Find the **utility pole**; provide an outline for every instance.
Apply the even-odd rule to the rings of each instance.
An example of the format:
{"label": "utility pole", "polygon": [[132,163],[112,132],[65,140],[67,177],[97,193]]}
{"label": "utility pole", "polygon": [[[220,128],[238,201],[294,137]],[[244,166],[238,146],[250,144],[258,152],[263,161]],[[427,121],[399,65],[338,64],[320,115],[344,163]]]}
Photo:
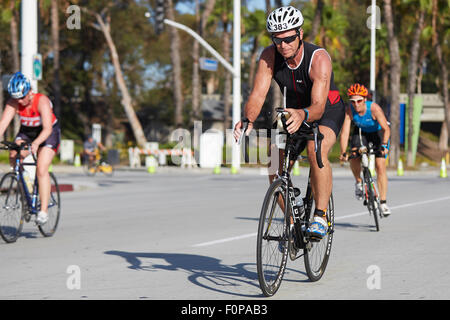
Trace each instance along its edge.
{"label": "utility pole", "polygon": [[[241,19],[240,0],[234,0],[233,19],[233,66],[227,61],[202,38],[198,34],[188,27],[179,23],[165,18],[162,22],[182,30],[188,33],[193,37],[219,61],[233,76],[233,96],[232,119],[232,130],[238,121],[239,123],[241,116],[241,38]],[[240,147],[237,143],[233,143],[232,148],[232,158],[231,173],[237,173],[240,168]],[[158,33],[162,31],[161,22],[157,26]],[[161,21],[163,17],[160,13],[156,18]]]}
{"label": "utility pole", "polygon": [[[241,13],[240,0],[234,0],[233,19],[233,67],[234,71],[233,76],[233,97],[232,120],[232,129],[240,121],[241,115]],[[232,160],[231,173],[237,173],[240,167],[240,146],[233,142],[232,151]]]}
{"label": "utility pole", "polygon": [[373,96],[372,98],[373,102],[376,102],[376,91],[375,93],[376,85],[376,77],[375,73],[376,61],[376,35],[377,19],[376,0],[372,0],[371,11],[371,39],[370,62],[370,89],[372,92]]}
{"label": "utility pole", "polygon": [[34,92],[37,92],[38,86],[38,81],[33,78],[33,61],[34,57],[38,52],[38,0],[22,0],[21,5],[21,72],[31,81],[31,85]]}

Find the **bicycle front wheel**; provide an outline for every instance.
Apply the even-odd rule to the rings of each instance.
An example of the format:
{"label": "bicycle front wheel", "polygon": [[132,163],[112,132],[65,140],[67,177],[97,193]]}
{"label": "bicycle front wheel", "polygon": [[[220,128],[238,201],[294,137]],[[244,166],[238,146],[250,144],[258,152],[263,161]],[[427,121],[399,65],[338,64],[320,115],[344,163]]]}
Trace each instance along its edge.
{"label": "bicycle front wheel", "polygon": [[370,173],[368,169],[364,169],[364,176],[365,182],[367,189],[367,207],[370,215],[372,215],[374,219],[375,223],[376,231],[379,231],[380,229],[378,217],[380,208],[377,201],[375,194],[375,190],[374,190]]}
{"label": "bicycle front wheel", "polygon": [[288,230],[285,215],[283,210],[286,195],[283,186],[284,184],[281,179],[276,179],[270,186],[266,194],[263,204],[259,221],[257,241],[257,269],[260,288],[265,296],[273,296],[279,288],[285,271],[288,253]]}
{"label": "bicycle front wheel", "polygon": [[[304,261],[307,274],[310,281],[316,281],[320,280],[324,273],[328,262],[331,250],[333,238],[334,230],[334,204],[333,197],[331,194],[329,202],[327,212],[328,230],[326,236],[319,241],[309,241],[306,245],[304,252]],[[313,203],[310,200],[309,203]]]}
{"label": "bicycle front wheel", "polygon": [[23,226],[23,192],[15,174],[11,172],[4,175],[0,182],[0,235],[6,243],[10,243],[15,242],[19,236]]}
{"label": "bicycle front wheel", "polygon": [[[51,237],[55,232],[59,222],[61,205],[60,207],[60,192],[58,184],[56,178],[53,173],[50,173],[51,187],[48,209],[48,221],[44,224],[38,226],[39,230],[44,237]],[[40,202],[39,205],[40,207]]]}

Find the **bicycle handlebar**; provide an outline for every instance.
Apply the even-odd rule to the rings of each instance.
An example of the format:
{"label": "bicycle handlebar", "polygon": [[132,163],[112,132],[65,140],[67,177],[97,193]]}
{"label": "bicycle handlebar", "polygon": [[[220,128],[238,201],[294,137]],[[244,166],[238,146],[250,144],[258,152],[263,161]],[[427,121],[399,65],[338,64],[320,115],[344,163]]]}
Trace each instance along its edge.
{"label": "bicycle handlebar", "polygon": [[241,120],[241,121],[243,125],[243,130],[240,136],[238,141],[238,145],[240,145],[247,129],[250,122],[247,117]]}
{"label": "bicycle handlebar", "polygon": [[373,147],[373,143],[371,142],[370,141],[367,148],[365,145],[363,145],[357,149],[359,150],[353,151],[352,150],[352,154],[348,157],[349,161],[350,159],[354,159],[360,157],[360,155],[365,154],[374,154],[377,152],[382,150],[383,148],[384,147],[379,147],[375,149]]}
{"label": "bicycle handlebar", "polygon": [[321,144],[324,137],[322,133],[320,133],[317,122],[307,123],[309,122],[303,121],[299,130],[293,134],[289,134],[286,123],[287,119],[286,116],[287,112],[282,108],[277,108],[276,110],[279,116],[280,115],[284,130],[287,135],[287,139],[293,144],[295,140],[299,141],[310,140],[314,140],[314,145],[316,156],[317,163],[320,169],[324,167],[321,155]]}
{"label": "bicycle handlebar", "polygon": [[[250,122],[248,118],[245,118],[241,120],[241,121],[243,125],[243,129],[238,141],[238,145],[241,145],[242,140],[245,136],[246,139],[245,133],[248,128]],[[247,150],[249,146],[248,147],[248,143],[247,143],[244,150],[244,159],[245,163],[248,163],[249,161],[249,151]]]}
{"label": "bicycle handlebar", "polygon": [[[1,141],[0,143],[4,145],[2,146],[0,146],[0,150],[11,150],[16,151],[19,153],[21,152],[19,151],[26,150],[31,151],[31,144],[30,142],[26,142],[19,145],[17,143],[8,141]],[[34,153],[30,152],[32,155],[33,159],[36,163],[37,160],[36,157]]]}

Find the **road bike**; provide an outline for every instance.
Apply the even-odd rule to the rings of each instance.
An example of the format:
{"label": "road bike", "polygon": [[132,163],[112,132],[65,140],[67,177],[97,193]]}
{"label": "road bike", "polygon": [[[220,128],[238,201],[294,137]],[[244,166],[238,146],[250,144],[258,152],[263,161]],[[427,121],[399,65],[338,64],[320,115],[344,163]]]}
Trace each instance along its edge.
{"label": "road bike", "polygon": [[[313,220],[313,194],[311,186],[311,175],[309,174],[305,197],[301,198],[301,190],[293,186],[290,174],[290,170],[297,159],[298,150],[304,149],[308,140],[313,140],[315,144],[316,159],[319,167],[323,167],[321,156],[321,141],[323,137],[316,122],[311,123],[303,122],[301,128],[294,134],[288,134],[286,127],[286,122],[288,114],[283,108],[278,108],[277,113],[282,123],[285,132],[279,132],[286,135],[286,140],[282,171],[268,188],[263,203],[259,220],[257,239],[257,270],[260,287],[265,296],[273,296],[280,287],[286,268],[288,256],[293,261],[303,256],[307,275],[311,281],[318,281],[323,275],[329,260],[334,230],[334,204],[332,194],[329,200],[328,209],[326,213],[328,224],[327,234],[320,240],[308,234],[307,230]],[[248,124],[244,123],[244,134]]]}
{"label": "road bike", "polygon": [[[34,181],[30,181],[28,175],[24,171],[24,166],[36,166],[36,159],[33,153],[34,162],[26,163],[20,163],[21,150],[30,150],[30,144],[27,143],[19,145],[13,142],[3,141],[0,150],[13,150],[17,152],[15,159],[15,164],[13,170],[5,174],[0,181],[0,235],[6,243],[10,243],[15,242],[21,233],[23,226],[23,222],[30,222],[32,217],[36,217],[41,208],[37,176],[34,177]],[[61,207],[60,194],[60,190],[55,175],[50,171],[51,189],[48,208],[48,221],[42,225],[36,223],[41,234],[45,237],[51,237],[55,232],[59,223]]]}
{"label": "road bike", "polygon": [[363,177],[362,181],[363,187],[363,194],[364,200],[363,204],[368,208],[369,213],[373,218],[375,223],[376,231],[379,231],[380,229],[379,219],[383,218],[381,207],[380,199],[371,172],[369,168],[369,157],[375,154],[377,150],[375,150],[372,142],[368,142],[367,147],[363,142],[361,131],[359,128],[360,147],[349,156],[349,159],[361,158],[362,172]]}
{"label": "road bike", "polygon": [[101,172],[107,176],[112,176],[114,171],[114,170],[113,166],[100,156],[100,153],[96,148],[95,153],[95,159],[90,161],[89,157],[86,157],[84,168],[85,173],[89,176],[94,176],[97,172]]}

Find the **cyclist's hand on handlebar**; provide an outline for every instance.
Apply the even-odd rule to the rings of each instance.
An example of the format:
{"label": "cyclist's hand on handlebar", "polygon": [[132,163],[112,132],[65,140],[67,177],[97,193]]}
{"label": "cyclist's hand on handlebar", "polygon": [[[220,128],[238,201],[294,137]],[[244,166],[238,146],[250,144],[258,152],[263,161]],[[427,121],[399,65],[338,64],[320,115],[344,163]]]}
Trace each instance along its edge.
{"label": "cyclist's hand on handlebar", "polygon": [[31,142],[30,149],[33,154],[37,154],[39,147],[39,145],[33,142],[32,144]]}
{"label": "cyclist's hand on handlebar", "polygon": [[382,144],[380,150],[381,154],[384,156],[386,156],[388,154],[389,150],[389,149],[388,145],[386,145]]}
{"label": "cyclist's hand on handlebar", "polygon": [[295,133],[300,127],[302,124],[305,117],[304,113],[301,109],[297,109],[287,108],[284,110],[287,111],[290,115],[289,119],[286,122],[288,132],[291,134]]}
{"label": "cyclist's hand on handlebar", "polygon": [[[243,125],[242,119],[241,121],[240,121],[236,124],[234,129],[233,134],[234,137],[236,142],[239,141],[240,136],[241,136]],[[253,123],[251,122],[249,122],[248,125],[246,132],[247,136],[250,133],[253,128]]]}
{"label": "cyclist's hand on handlebar", "polygon": [[341,162],[342,161],[346,161],[344,162],[348,161],[348,154],[345,152],[341,154],[339,158]]}

